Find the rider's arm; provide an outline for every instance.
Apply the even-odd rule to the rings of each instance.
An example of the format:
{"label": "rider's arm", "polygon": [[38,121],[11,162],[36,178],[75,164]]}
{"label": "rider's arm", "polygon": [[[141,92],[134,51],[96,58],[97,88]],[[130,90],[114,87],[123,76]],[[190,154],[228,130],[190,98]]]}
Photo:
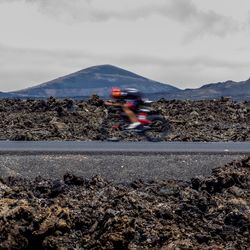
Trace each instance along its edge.
{"label": "rider's arm", "polygon": [[106,101],[108,102],[103,103],[107,106],[113,106],[118,107],[122,106],[122,103],[114,102]]}

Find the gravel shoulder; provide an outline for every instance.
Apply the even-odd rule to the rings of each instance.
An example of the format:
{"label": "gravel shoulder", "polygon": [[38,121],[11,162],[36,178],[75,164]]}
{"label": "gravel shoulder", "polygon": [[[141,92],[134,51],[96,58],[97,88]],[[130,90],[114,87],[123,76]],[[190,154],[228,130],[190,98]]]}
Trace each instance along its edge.
{"label": "gravel shoulder", "polygon": [[72,154],[65,154],[31,155],[27,154],[17,155],[0,155],[0,175],[4,177],[10,176],[14,176],[33,179],[40,175],[44,178],[54,179],[61,178],[68,172],[72,174],[81,176],[85,178],[91,178],[96,175],[100,175],[108,180],[116,182],[129,182],[140,178],[144,180],[156,180],[173,179],[189,181],[192,178],[198,175],[207,176],[211,174],[213,168],[224,165],[234,160],[241,160],[245,155],[232,154],[228,155],[212,154],[163,154],[150,154],[140,153],[138,154]]}

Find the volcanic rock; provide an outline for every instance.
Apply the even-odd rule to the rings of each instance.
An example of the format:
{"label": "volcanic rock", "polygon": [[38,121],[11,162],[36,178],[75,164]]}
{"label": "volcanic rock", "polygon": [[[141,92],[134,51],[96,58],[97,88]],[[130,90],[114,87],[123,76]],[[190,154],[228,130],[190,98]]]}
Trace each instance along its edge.
{"label": "volcanic rock", "polygon": [[[123,140],[145,140],[145,138],[132,133],[125,133],[119,130],[118,125],[121,121],[118,115],[109,108],[105,106],[103,101],[96,95],[86,101],[66,99],[62,100],[51,97],[46,100],[28,100],[10,99],[0,100],[0,140],[105,140],[112,137],[117,137]],[[164,117],[169,121],[171,128],[170,132],[165,138],[166,141],[250,141],[250,102],[235,102],[231,100],[217,100],[195,101],[186,100],[184,101],[162,99],[153,103],[151,108]]]}
{"label": "volcanic rock", "polygon": [[175,180],[151,181],[136,180],[130,184],[115,184],[104,180],[100,176],[96,176],[89,180],[69,174],[65,175],[63,180],[48,180],[40,178],[29,180],[12,177],[6,178],[0,182],[0,249],[7,249],[206,249],[249,249],[250,229],[250,156],[240,161],[235,161],[223,167],[216,168],[210,177],[195,177],[190,183]]}

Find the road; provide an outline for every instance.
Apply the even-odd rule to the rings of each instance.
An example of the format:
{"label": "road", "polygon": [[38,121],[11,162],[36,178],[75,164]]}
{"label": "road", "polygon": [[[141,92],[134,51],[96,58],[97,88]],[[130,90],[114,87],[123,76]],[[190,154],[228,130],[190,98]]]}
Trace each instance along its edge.
{"label": "road", "polygon": [[111,181],[118,182],[129,182],[139,178],[147,180],[180,179],[189,181],[192,178],[198,175],[207,176],[211,174],[213,168],[222,166],[234,160],[238,160],[249,155],[250,155],[250,142],[240,143],[226,143],[222,142],[218,143],[206,143],[174,142],[168,143],[126,142],[77,142],[73,141],[61,142],[56,141],[46,142],[22,142],[0,141],[0,177],[15,176],[33,179],[39,175],[45,178],[55,179],[62,178],[65,173],[69,172],[76,175],[90,178],[95,175],[99,175]]}
{"label": "road", "polygon": [[112,142],[90,141],[34,141],[30,142],[18,141],[0,141],[0,153],[59,153],[63,152],[72,153],[165,153],[163,154],[170,153],[215,153],[213,154],[230,153],[245,154],[250,153],[250,142],[162,142],[158,143],[150,142]]}

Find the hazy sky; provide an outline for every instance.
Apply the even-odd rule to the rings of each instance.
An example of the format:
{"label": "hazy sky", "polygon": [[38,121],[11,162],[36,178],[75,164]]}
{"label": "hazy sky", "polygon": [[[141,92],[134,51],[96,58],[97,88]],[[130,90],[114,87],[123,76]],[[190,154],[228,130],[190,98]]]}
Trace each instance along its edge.
{"label": "hazy sky", "polygon": [[94,65],[105,64],[112,64],[161,82],[169,83],[180,88],[198,87],[206,83],[222,81],[231,79],[236,81],[245,80],[250,77],[250,0],[123,0],[0,0],[0,91],[7,91],[19,89],[35,85]]}

